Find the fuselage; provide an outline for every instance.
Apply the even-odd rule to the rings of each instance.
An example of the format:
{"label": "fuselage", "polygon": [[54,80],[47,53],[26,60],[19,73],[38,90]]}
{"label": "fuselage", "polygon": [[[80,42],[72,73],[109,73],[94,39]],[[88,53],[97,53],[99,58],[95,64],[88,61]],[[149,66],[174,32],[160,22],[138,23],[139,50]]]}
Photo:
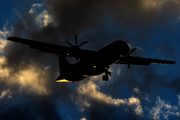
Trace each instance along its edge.
{"label": "fuselage", "polygon": [[67,80],[75,82],[78,81],[82,80],[90,76],[98,75],[104,73],[107,68],[108,67],[112,64],[120,59],[120,56],[126,56],[129,52],[130,51],[129,47],[124,41],[118,40],[114,42],[96,52],[96,54],[92,55],[86,55],[77,63],[68,67],[64,73],[59,77],[60,79],[59,81],[63,80]]}

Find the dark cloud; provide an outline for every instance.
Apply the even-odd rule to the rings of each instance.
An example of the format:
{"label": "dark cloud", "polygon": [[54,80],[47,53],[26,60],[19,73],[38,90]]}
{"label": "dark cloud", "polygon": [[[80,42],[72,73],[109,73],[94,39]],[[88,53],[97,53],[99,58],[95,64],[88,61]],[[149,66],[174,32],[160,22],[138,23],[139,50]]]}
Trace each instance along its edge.
{"label": "dark cloud", "polygon": [[[13,25],[14,29],[12,35],[55,44],[65,45],[65,39],[73,43],[74,43],[74,35],[78,33],[78,39],[79,43],[86,40],[90,43],[83,47],[88,49],[97,50],[117,39],[122,39],[134,46],[137,46],[142,48],[146,51],[144,52],[137,51],[134,55],[144,55],[148,49],[152,50],[152,47],[156,53],[157,52],[156,47],[162,47],[162,51],[158,53],[177,58],[174,48],[169,45],[169,39],[167,39],[167,43],[162,43],[163,40],[169,36],[166,36],[159,39],[159,46],[154,39],[157,33],[162,31],[155,28],[161,28],[165,31],[171,28],[173,32],[175,31],[171,25],[179,16],[179,6],[176,0],[164,1],[157,2],[154,0],[147,0],[146,2],[143,0],[110,0],[85,0],[44,0],[44,6],[54,21],[43,27],[39,27],[36,21],[37,14],[31,14],[27,11],[17,11],[20,18]],[[29,79],[35,81],[32,85],[27,80],[27,86],[17,80],[17,84],[9,85],[9,83],[14,81],[13,77],[3,78],[1,86],[3,85],[3,89],[11,87],[12,95],[12,100],[17,100],[19,103],[6,105],[11,109],[0,113],[0,119],[7,119],[5,118],[11,119],[15,118],[20,119],[60,119],[69,114],[78,118],[79,119],[83,117],[82,114],[89,119],[143,119],[144,115],[139,117],[134,111],[135,108],[131,106],[116,106],[102,102],[87,96],[78,94],[76,87],[90,80],[88,79],[82,83],[68,84],[64,84],[54,83],[59,74],[58,61],[58,57],[56,56],[39,53],[35,50],[30,49],[29,46],[9,42],[5,48],[4,56],[7,58],[7,63],[2,67],[10,69],[11,76],[15,76],[20,79],[17,75],[25,75],[21,72],[34,68],[40,76]],[[141,95],[136,97],[142,101],[146,93],[153,95],[159,92],[158,86],[160,85],[166,88],[174,88],[179,92],[178,83],[179,85],[178,79],[167,85],[165,82],[166,78],[166,71],[163,75],[159,74],[157,70],[152,67],[140,67],[132,66],[129,70],[123,66],[121,69],[121,73],[120,77],[114,73],[112,77],[116,78],[112,86],[109,85],[105,86],[101,85],[103,88],[102,94],[106,92],[115,97],[119,97],[119,94],[127,92],[119,89],[124,85],[129,87],[127,89],[139,88],[142,92]],[[74,100],[78,98],[84,99],[88,99],[92,106],[85,108],[85,112],[81,112],[79,107],[72,99],[72,95]],[[47,92],[47,94],[41,94],[33,91],[38,90],[41,88]],[[66,113],[58,109],[61,109],[68,109]],[[35,88],[35,84],[40,87]],[[105,87],[109,87],[107,92]],[[21,94],[22,97],[16,97]],[[154,57],[158,57],[157,53]],[[69,112],[72,108],[73,112]],[[39,83],[38,81],[34,79],[39,79]],[[162,46],[167,45],[165,48]],[[125,111],[126,108],[129,112]],[[46,67],[50,67],[47,70]],[[30,75],[33,77],[34,74]]]}
{"label": "dark cloud", "polygon": [[[4,109],[4,110],[0,112],[0,119],[4,120],[8,119],[9,120],[20,119],[18,120],[29,119],[36,119],[34,120],[40,119],[47,120],[51,119],[56,120],[61,120],[61,118],[58,114],[58,112],[56,106],[52,103],[51,99],[48,98],[48,96],[43,96],[25,95],[18,95],[17,97],[13,96],[13,100],[10,100],[10,99],[6,101],[0,100],[3,101],[4,105],[1,104],[1,108]],[[15,100],[17,101],[14,101]]]}

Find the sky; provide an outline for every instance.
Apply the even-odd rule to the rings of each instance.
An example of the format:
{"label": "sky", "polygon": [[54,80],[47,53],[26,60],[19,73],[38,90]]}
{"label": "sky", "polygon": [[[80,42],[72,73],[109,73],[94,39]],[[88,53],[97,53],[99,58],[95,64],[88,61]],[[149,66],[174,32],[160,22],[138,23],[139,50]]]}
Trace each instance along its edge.
{"label": "sky", "polygon": [[[34,0],[28,1],[26,0],[1,0],[0,3],[0,88],[0,120],[20,120],[24,119],[45,120],[110,120],[114,119],[121,120],[168,120],[172,119],[176,120],[180,120],[180,70],[179,66],[180,22],[180,0],[174,0],[104,0]],[[130,49],[139,48],[130,55],[135,56],[176,61],[175,65],[163,65],[153,64],[149,66],[141,66],[131,65],[130,69],[125,65],[119,65],[115,64],[111,65],[109,69],[112,73],[112,77],[106,82],[102,80],[102,75],[86,78],[85,80],[75,83],[55,83],[56,79],[59,75],[59,65],[57,56],[48,54],[40,53],[36,50],[34,50],[25,45],[14,43],[5,39],[9,36],[21,37],[38,41],[67,46],[66,40],[75,45],[74,37],[77,33],[79,44],[84,41],[89,42],[80,48],[96,51],[117,40],[124,40],[130,47]]]}

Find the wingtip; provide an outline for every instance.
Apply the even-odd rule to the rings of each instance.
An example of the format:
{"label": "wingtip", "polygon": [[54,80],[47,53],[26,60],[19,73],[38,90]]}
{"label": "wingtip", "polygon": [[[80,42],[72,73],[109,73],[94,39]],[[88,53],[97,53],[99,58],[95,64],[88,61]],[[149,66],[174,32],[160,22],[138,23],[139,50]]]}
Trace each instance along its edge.
{"label": "wingtip", "polygon": [[168,63],[166,64],[172,65],[176,63],[176,61],[171,61]]}
{"label": "wingtip", "polygon": [[6,40],[8,40],[12,37],[10,36],[6,38],[8,39]]}
{"label": "wingtip", "polygon": [[10,36],[6,39],[8,40],[12,40],[13,38],[14,37]]}

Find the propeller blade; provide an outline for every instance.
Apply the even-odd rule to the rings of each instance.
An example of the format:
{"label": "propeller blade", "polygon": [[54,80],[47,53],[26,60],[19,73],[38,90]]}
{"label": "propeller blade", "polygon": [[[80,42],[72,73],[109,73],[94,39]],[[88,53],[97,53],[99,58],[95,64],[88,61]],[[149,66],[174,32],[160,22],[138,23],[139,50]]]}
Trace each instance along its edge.
{"label": "propeller blade", "polygon": [[82,45],[87,43],[89,42],[85,41],[78,46],[78,47],[82,46]]}
{"label": "propeller blade", "polygon": [[128,54],[130,54],[136,50],[138,49],[136,48],[135,48]]}
{"label": "propeller blade", "polygon": [[65,42],[70,45],[71,47],[75,46],[73,45],[67,41]]}
{"label": "propeller blade", "polygon": [[80,60],[78,59],[80,58],[76,58],[76,61]]}
{"label": "propeller blade", "polygon": [[77,35],[75,35],[75,41],[77,47]]}
{"label": "propeller blade", "polygon": [[77,57],[79,56],[79,47],[88,42],[86,41],[85,41],[78,46],[77,43],[77,33],[75,36],[75,41],[76,45],[74,45],[70,43],[67,41],[65,42],[68,44],[72,47],[73,47],[74,52],[76,55],[75,54],[76,58],[76,62],[77,61],[81,58]]}
{"label": "propeller blade", "polygon": [[128,64],[128,70],[130,68],[130,64]]}
{"label": "propeller blade", "polygon": [[136,48],[132,49],[126,56],[127,57],[133,52],[138,49]]}

